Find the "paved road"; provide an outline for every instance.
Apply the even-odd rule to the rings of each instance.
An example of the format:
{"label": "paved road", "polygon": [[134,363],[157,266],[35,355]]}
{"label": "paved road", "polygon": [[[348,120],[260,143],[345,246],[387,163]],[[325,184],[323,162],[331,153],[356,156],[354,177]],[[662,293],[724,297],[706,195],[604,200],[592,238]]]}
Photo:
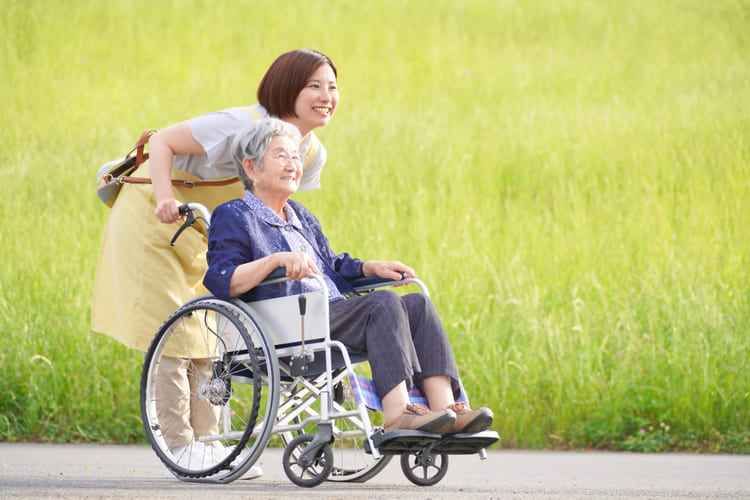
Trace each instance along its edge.
{"label": "paved road", "polygon": [[452,456],[446,477],[434,487],[413,486],[402,474],[398,460],[392,461],[381,474],[363,484],[326,483],[313,489],[300,488],[292,484],[282,472],[280,449],[267,449],[262,458],[264,477],[250,481],[236,481],[227,485],[185,483],[164,477],[164,469],[150,448],[142,446],[84,445],[53,445],[0,443],[0,498],[139,499],[300,499],[383,499],[390,498],[471,499],[506,498],[750,498],[750,456],[675,454],[643,454],[592,452],[489,451],[487,460],[482,461],[476,456]]}

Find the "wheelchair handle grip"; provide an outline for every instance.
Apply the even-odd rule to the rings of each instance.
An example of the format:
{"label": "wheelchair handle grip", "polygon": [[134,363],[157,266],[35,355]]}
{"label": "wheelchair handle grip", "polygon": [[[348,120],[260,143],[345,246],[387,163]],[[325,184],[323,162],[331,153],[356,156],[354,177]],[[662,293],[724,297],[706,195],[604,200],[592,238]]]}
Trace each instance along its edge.
{"label": "wheelchair handle grip", "polygon": [[197,220],[193,211],[187,204],[183,204],[185,205],[180,206],[178,210],[180,215],[184,215],[186,217],[184,222],[174,235],[170,242],[170,246],[174,246],[176,241],[183,231],[194,224]]}
{"label": "wheelchair handle grip", "polygon": [[[181,216],[185,216],[185,220],[181,226],[174,235],[170,242],[170,246],[174,246],[176,241],[183,231],[194,224],[199,220],[203,220],[207,227],[210,225],[210,213],[205,206],[197,203],[186,203],[178,207],[178,211]],[[195,213],[196,209],[200,213],[197,217]]]}

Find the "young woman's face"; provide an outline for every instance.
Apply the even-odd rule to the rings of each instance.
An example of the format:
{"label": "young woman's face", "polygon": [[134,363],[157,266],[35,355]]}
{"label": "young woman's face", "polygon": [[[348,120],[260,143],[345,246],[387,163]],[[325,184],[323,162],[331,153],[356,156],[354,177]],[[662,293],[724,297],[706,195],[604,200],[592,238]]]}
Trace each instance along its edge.
{"label": "young woman's face", "polygon": [[322,64],[309,78],[305,87],[300,91],[295,102],[295,112],[298,117],[288,120],[297,126],[303,136],[313,129],[327,124],[336,110],[339,100],[336,78],[332,68],[327,64]]}

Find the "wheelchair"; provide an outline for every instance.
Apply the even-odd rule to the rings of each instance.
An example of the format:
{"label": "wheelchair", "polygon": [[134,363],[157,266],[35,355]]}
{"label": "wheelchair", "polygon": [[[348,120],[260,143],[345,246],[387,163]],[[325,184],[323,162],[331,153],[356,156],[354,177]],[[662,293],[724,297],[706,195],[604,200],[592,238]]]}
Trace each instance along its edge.
{"label": "wheelchair", "polygon": [[[284,446],[282,465],[287,477],[299,487],[314,487],[325,481],[364,482],[378,474],[398,454],[403,472],[412,483],[421,486],[435,485],[446,475],[449,454],[476,454],[486,459],[486,448],[500,439],[497,433],[489,430],[472,434],[439,435],[421,431],[401,430],[386,432],[369,418],[380,406],[367,373],[366,355],[349,351],[341,342],[330,339],[326,282],[318,275],[309,276],[320,284],[319,291],[246,303],[237,299],[227,301],[208,295],[195,298],[180,306],[158,330],[144,359],[140,390],[141,417],[148,440],[158,457],[175,476],[183,481],[225,483],[238,479],[254,465],[269,443]],[[410,278],[395,282],[365,277],[352,284],[360,295],[388,286],[415,284],[422,293],[430,293],[420,280]],[[178,388],[161,382],[159,368],[177,360],[188,374],[189,386]],[[211,214],[201,204],[184,204],[185,222],[171,242],[187,227],[202,219],[208,226]],[[286,280],[283,268],[271,274],[259,287]],[[412,402],[427,403],[415,388],[411,390]],[[185,429],[182,413],[191,411],[191,429]]]}

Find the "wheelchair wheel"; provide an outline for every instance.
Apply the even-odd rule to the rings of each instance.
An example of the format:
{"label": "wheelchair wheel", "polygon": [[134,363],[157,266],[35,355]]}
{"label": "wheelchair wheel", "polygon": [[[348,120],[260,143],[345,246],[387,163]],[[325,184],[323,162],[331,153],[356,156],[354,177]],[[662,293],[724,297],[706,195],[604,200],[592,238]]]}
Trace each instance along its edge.
{"label": "wheelchair wheel", "polygon": [[[362,483],[372,478],[385,468],[392,459],[392,455],[382,455],[376,460],[365,448],[365,433],[363,424],[358,417],[348,417],[333,421],[333,432],[334,442],[331,446],[333,456],[331,473],[326,480],[334,482],[351,482]],[[285,412],[287,416],[285,423],[298,424],[307,417],[315,417],[320,415],[319,401],[309,405],[309,398],[313,397],[310,387],[323,388],[325,383],[325,373],[310,381],[308,385],[296,385],[293,391],[282,390],[282,400],[286,400],[280,405],[280,419]],[[332,373],[334,389],[333,400],[333,411],[350,411],[356,409],[357,405],[346,375],[346,368],[339,368]],[[286,432],[279,434],[283,443],[287,447],[294,438],[305,433],[315,433],[316,425],[311,425],[296,432]]]}
{"label": "wheelchair wheel", "polygon": [[404,475],[413,483],[419,486],[430,486],[436,484],[444,477],[447,472],[448,464],[448,455],[444,453],[432,453],[421,451],[412,453],[404,452],[401,456],[401,465]]}
{"label": "wheelchair wheel", "polygon": [[317,486],[327,479],[331,472],[333,467],[333,455],[330,447],[327,443],[322,446],[315,456],[304,456],[303,452],[316,436],[309,434],[303,434],[293,439],[286,447],[283,454],[283,467],[286,474],[289,479],[298,486],[307,487]]}
{"label": "wheelchair wheel", "polygon": [[141,411],[145,432],[158,457],[181,480],[228,482],[241,476],[255,463],[268,442],[278,406],[278,370],[273,345],[268,343],[249,314],[240,305],[208,297],[188,302],[177,310],[158,331],[145,358],[141,381]]}

